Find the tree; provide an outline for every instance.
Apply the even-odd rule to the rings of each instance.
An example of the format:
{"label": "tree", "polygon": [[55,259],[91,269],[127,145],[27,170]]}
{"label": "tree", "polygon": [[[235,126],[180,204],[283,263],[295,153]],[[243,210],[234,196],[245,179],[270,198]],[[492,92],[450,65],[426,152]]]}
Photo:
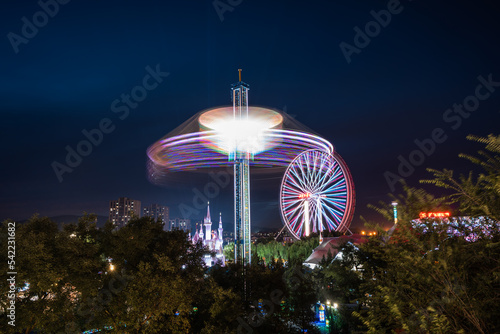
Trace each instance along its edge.
{"label": "tree", "polygon": [[[211,282],[204,278],[205,272],[203,257],[207,251],[201,243],[193,244],[184,231],[178,230],[167,232],[163,231],[162,224],[147,217],[133,220],[116,232],[108,229],[103,238],[110,241],[105,253],[106,257],[112,258],[117,270],[123,270],[130,279],[124,287],[111,298],[110,302],[103,305],[100,316],[118,332],[125,330],[134,332],[165,333],[188,332],[197,322],[214,328],[221,324],[220,305],[214,306],[200,299],[200,295],[209,300],[219,301],[221,297],[226,297],[227,301],[221,305],[231,304],[236,297],[231,291],[226,291],[221,295],[221,290]],[[228,318],[236,316],[229,313]],[[192,315],[196,309],[197,316]]]}
{"label": "tree", "polygon": [[[315,314],[312,308],[318,300],[315,290],[314,283],[310,276],[302,272],[302,264],[289,267],[285,272],[284,279],[286,283],[287,295],[285,306],[287,310],[289,322],[298,326],[299,330],[307,329],[309,333],[314,333],[316,330],[312,324],[315,320]],[[297,328],[294,326],[289,327],[289,332],[298,332]]]}
{"label": "tree", "polygon": [[[403,194],[390,196],[398,202],[399,222],[392,236],[379,229],[379,237],[371,238],[369,242],[360,246],[354,253],[361,261],[361,284],[359,290],[364,307],[354,314],[366,324],[369,333],[390,332],[431,333],[495,333],[500,331],[500,322],[494,310],[500,299],[500,286],[498,282],[500,275],[500,225],[498,221],[500,210],[499,182],[500,178],[500,137],[491,135],[487,138],[469,137],[469,139],[484,143],[488,152],[479,151],[479,158],[466,155],[460,155],[482,168],[483,172],[476,177],[473,173],[455,179],[451,170],[429,170],[435,178],[421,182],[447,189],[448,195],[436,197],[422,189],[412,188],[403,183]],[[416,221],[419,212],[448,209],[449,205],[458,205],[459,214],[470,216],[482,216],[469,225],[446,220],[431,219]],[[390,222],[392,214],[390,206],[381,203],[379,207],[372,206]]]}
{"label": "tree", "polygon": [[385,243],[378,239],[373,239],[368,243],[360,246],[366,256],[363,262],[363,282],[361,290],[365,297],[361,300],[368,308],[358,314],[372,333],[399,329],[414,333],[438,332],[443,333],[495,333],[499,325],[496,316],[491,311],[499,297],[498,284],[494,283],[499,274],[500,245],[498,232],[491,238],[482,238],[474,242],[469,242],[460,236],[451,237],[448,233],[449,226],[431,220],[417,227],[413,224],[402,222],[389,242]]}
{"label": "tree", "polygon": [[[58,231],[58,225],[46,218],[34,215],[26,224],[18,224],[15,232],[16,238],[16,288],[25,288],[24,291],[16,293],[16,329],[28,333],[33,330],[43,331],[53,333],[65,333],[70,329],[65,325],[76,323],[79,319],[77,312],[78,300],[82,293],[87,293],[102,283],[97,272],[105,267],[99,257],[98,246],[92,241],[96,233],[95,225],[91,223],[96,217],[87,215],[81,218],[78,224],[67,226],[63,232]],[[2,291],[1,297],[2,308],[8,301],[4,292],[9,287],[4,285],[5,279],[0,284]],[[5,221],[1,228],[4,233],[9,222]],[[2,236],[2,247],[7,239]],[[7,323],[6,319],[2,319],[2,326]],[[6,250],[2,255],[7,254]]]}
{"label": "tree", "polygon": [[226,260],[227,261],[234,261],[234,242],[229,242],[228,244],[223,247],[223,253]]}
{"label": "tree", "polygon": [[[397,209],[398,213],[398,221],[410,221],[418,218],[420,212],[441,211],[449,211],[450,207],[450,200],[445,196],[437,197],[426,190],[408,186],[404,180],[400,180],[402,193],[396,194],[388,194],[390,200],[398,203]],[[369,204],[368,207],[377,212],[385,218],[388,224],[393,224],[393,208],[388,205],[386,201],[379,201],[378,205]],[[376,224],[371,224],[367,222],[368,228],[373,228],[377,229]],[[379,232],[383,231],[378,227]]]}
{"label": "tree", "polygon": [[[95,216],[86,215],[76,224],[65,225],[61,231],[50,219],[35,216],[27,223],[16,227],[16,263],[18,288],[28,281],[29,287],[26,291],[16,293],[16,329],[27,333],[34,331],[41,333],[75,333],[97,328],[107,328],[107,332],[152,333],[167,333],[188,332],[219,333],[232,332],[232,324],[241,313],[235,312],[240,298],[230,289],[223,289],[207,276],[203,258],[207,250],[199,243],[194,245],[183,231],[165,232],[161,222],[155,222],[149,218],[134,219],[118,231],[109,223],[100,231],[95,226]],[[3,279],[0,285],[2,292],[0,299],[1,307],[5,308],[9,302],[7,295],[10,286]],[[2,241],[2,261],[7,262],[5,243],[9,222],[4,222],[1,227]],[[6,314],[2,314],[0,332],[10,333],[13,328],[7,328]]]}
{"label": "tree", "polygon": [[500,136],[489,135],[485,138],[474,136],[466,137],[470,140],[485,144],[485,150],[478,150],[478,157],[465,154],[459,155],[481,168],[483,172],[476,177],[472,171],[466,176],[461,174],[458,180],[455,179],[452,170],[445,169],[441,171],[433,169],[427,169],[433,174],[434,178],[427,180],[422,180],[421,182],[434,185],[438,187],[446,189],[450,191],[448,198],[452,203],[458,203],[461,212],[470,215],[484,215],[496,220],[500,220]]}

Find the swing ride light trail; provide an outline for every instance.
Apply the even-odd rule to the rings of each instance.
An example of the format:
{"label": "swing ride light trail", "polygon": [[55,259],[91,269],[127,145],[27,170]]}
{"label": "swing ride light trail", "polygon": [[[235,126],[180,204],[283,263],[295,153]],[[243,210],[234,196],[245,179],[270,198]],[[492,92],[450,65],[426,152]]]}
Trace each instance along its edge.
{"label": "swing ride light trail", "polygon": [[[207,130],[198,132],[185,134],[161,140],[152,145],[148,150],[148,155],[151,162],[167,171],[194,171],[202,168],[221,167],[232,165],[228,158],[228,154],[223,153],[225,149],[217,147],[216,143],[225,141],[224,137],[216,131]],[[299,153],[309,149],[317,149],[332,154],[334,150],[332,145],[321,137],[303,132],[277,129],[268,129],[261,132],[262,139],[266,142],[274,142],[278,144],[268,150],[255,154],[250,164],[262,167],[286,167]]]}

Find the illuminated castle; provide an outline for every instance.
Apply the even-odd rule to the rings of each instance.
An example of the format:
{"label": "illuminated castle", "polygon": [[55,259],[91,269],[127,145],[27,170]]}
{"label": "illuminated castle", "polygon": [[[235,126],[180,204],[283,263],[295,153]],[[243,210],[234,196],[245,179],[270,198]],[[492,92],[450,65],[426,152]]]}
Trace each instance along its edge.
{"label": "illuminated castle", "polygon": [[[215,253],[215,255],[206,254],[204,259],[207,266],[212,266],[217,262],[221,262],[224,266],[225,258],[223,252],[223,231],[221,214],[220,213],[218,231],[212,230],[212,224],[210,212],[209,203],[208,202],[207,209],[207,214],[203,221],[200,225],[200,229],[196,228],[196,231],[192,241],[194,243],[201,241],[203,245],[207,247],[210,252]],[[205,226],[205,234],[203,229]]]}

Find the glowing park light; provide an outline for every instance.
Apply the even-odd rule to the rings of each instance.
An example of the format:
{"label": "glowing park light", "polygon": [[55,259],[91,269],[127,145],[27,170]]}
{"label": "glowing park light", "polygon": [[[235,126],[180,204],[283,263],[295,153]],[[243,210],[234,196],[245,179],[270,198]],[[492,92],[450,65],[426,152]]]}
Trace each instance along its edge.
{"label": "glowing park light", "polygon": [[320,304],[319,311],[319,321],[321,322],[325,322],[325,308],[323,304]]}
{"label": "glowing park light", "polygon": [[397,224],[398,222],[398,218],[397,207],[398,203],[395,201],[394,200],[391,204],[393,207],[393,211],[394,223]]}
{"label": "glowing park light", "polygon": [[305,193],[299,194],[299,198],[302,199],[309,198],[311,197],[311,193],[307,193],[309,192]]}
{"label": "glowing park light", "polygon": [[113,259],[111,258],[107,258],[107,260],[109,267],[109,271],[114,271],[115,269],[115,267],[112,262]]}
{"label": "glowing park light", "polygon": [[420,212],[419,214],[419,218],[421,219],[430,218],[446,218],[450,217],[450,212]]}

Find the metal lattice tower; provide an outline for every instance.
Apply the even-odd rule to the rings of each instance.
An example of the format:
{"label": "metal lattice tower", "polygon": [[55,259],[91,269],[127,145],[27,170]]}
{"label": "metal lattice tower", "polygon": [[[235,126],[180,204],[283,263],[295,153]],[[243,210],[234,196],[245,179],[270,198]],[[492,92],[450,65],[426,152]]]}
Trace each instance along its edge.
{"label": "metal lattice tower", "polygon": [[[235,237],[234,242],[235,246],[234,257],[236,263],[240,262],[246,265],[251,263],[251,234],[250,211],[250,185],[249,181],[250,175],[250,170],[249,166],[250,152],[242,152],[238,150],[238,142],[235,146],[235,151],[230,155],[230,159],[234,159],[234,206],[235,228]],[[233,111],[234,120],[236,121],[248,119],[248,97],[249,85],[241,81],[241,69],[239,69],[239,81],[231,86],[232,93]]]}

